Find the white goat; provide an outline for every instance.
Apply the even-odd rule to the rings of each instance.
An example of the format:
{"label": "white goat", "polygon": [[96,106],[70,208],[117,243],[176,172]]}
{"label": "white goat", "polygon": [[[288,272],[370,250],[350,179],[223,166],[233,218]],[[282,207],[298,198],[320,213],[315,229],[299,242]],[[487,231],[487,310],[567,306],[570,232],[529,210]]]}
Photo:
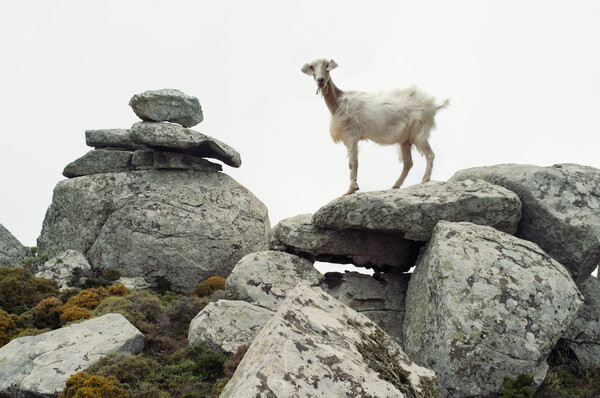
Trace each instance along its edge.
{"label": "white goat", "polygon": [[350,185],[346,195],[356,192],[359,188],[357,182],[358,158],[358,141],[368,139],[382,145],[398,144],[400,158],[403,163],[402,173],[392,188],[400,188],[413,164],[411,150],[414,144],[420,153],[426,157],[427,164],[422,183],[430,180],[435,155],[428,142],[430,130],[435,127],[434,118],[438,110],[449,105],[449,99],[437,106],[435,99],[414,86],[406,89],[381,92],[376,94],[354,91],[342,91],[332,81],[329,72],[339,65],[333,60],[318,59],[304,65],[301,70],[306,74],[314,77],[318,87],[317,95],[320,91],[331,114],[330,133],[334,142],[343,142],[348,150],[350,173]]}

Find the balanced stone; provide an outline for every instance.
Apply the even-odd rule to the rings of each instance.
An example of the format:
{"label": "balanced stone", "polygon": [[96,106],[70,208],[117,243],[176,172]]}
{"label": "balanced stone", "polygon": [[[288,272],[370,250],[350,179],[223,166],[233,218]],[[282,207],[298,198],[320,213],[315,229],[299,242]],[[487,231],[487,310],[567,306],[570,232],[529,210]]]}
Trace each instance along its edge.
{"label": "balanced stone", "polygon": [[199,100],[195,97],[187,95],[179,90],[173,89],[163,89],[159,90],[152,90],[137,94],[132,97],[129,104],[133,109],[137,116],[146,121],[151,121],[160,122],[165,121],[179,124],[185,127],[191,127],[196,125],[203,120],[203,115]]}
{"label": "balanced stone", "polygon": [[70,178],[96,174],[118,172],[131,170],[132,167],[131,162],[133,152],[121,150],[100,149],[90,151],[82,157],[72,162],[65,167],[62,174],[66,177]]}
{"label": "balanced stone", "polygon": [[101,129],[99,130],[88,130],[85,132],[86,144],[91,147],[98,148],[118,148],[130,150],[135,150],[140,149],[144,146],[135,143],[131,140],[130,129]]}

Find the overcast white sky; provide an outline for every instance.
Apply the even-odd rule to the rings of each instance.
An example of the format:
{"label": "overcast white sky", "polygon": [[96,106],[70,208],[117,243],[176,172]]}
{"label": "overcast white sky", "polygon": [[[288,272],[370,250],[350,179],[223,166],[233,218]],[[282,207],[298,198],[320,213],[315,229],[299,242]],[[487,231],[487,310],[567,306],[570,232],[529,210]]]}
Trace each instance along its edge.
{"label": "overcast white sky", "polygon": [[[440,100],[451,98],[451,107],[440,112],[430,141],[436,156],[432,179],[444,181],[463,168],[504,163],[547,165],[569,161],[600,168],[600,1],[396,1],[188,1],[20,1],[0,0],[0,190],[0,222],[26,246],[35,246],[53,190],[65,166],[87,152],[84,133],[86,129],[129,128],[138,119],[127,104],[132,95],[151,89],[176,88],[199,98],[206,119],[194,129],[223,141],[241,152],[243,164],[239,170],[224,166],[224,171],[250,190],[268,206],[272,225],[285,218],[314,211],[347,190],[348,176],[345,146],[332,143],[328,131],[329,114],[311,78],[299,72],[303,64],[315,58],[332,57],[341,66],[331,74],[339,88],[374,91],[417,85]],[[359,161],[359,184],[362,191],[389,189],[401,172],[395,148],[361,143]],[[419,182],[424,170],[425,160],[417,155],[405,187]]]}

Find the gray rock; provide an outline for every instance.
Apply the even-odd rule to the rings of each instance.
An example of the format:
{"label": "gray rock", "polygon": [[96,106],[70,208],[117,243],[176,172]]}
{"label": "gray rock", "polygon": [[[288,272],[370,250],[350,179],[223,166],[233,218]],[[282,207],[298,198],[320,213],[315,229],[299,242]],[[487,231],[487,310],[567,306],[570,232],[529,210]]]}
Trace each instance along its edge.
{"label": "gray rock", "polygon": [[226,284],[226,293],[228,298],[234,300],[243,300],[262,307],[275,311],[288,294],[299,282],[304,281],[314,286],[319,284],[323,276],[313,265],[311,261],[287,253],[274,251],[265,251],[248,254],[239,261],[227,279]]}
{"label": "gray rock", "polygon": [[250,192],[226,174],[168,170],[148,170],[123,173],[99,174],[60,181],[55,188],[53,200],[47,212],[38,242],[39,250],[52,256],[68,249],[78,250],[86,256],[93,268],[102,271],[113,267],[126,277],[143,277],[149,281],[155,281],[157,277],[166,277],[178,291],[192,290],[196,284],[212,276],[227,277],[234,266],[245,254],[267,249],[270,227],[266,207]]}
{"label": "gray rock", "polygon": [[[411,362],[399,346],[377,328],[369,319],[347,307],[320,289],[301,284],[294,289],[255,339],[232,377],[221,394],[220,398],[291,397],[360,397],[366,398],[413,397],[417,395],[408,395],[407,390],[419,391],[427,378],[434,379],[434,373]],[[398,387],[382,378],[369,364],[358,347],[366,346],[370,340],[369,336],[375,337],[377,350],[390,356],[383,365],[390,369],[394,365],[408,373],[406,385],[398,383]],[[375,357],[374,350],[365,349],[365,356]]]}
{"label": "gray rock", "polygon": [[96,148],[119,148],[129,150],[137,150],[142,148],[143,146],[135,143],[131,140],[130,129],[101,129],[99,130],[89,130],[85,131],[86,143],[88,146]]}
{"label": "gray rock", "polygon": [[173,89],[162,89],[160,90],[152,90],[137,94],[132,97],[129,103],[137,116],[146,121],[151,121],[160,122],[165,121],[179,124],[185,127],[191,127],[196,125],[203,120],[203,115],[199,100],[195,97],[187,95],[179,90]]}
{"label": "gray rock", "polygon": [[213,163],[203,158],[183,153],[152,150],[145,150],[138,150],[133,153],[132,162],[133,169],[138,170],[158,169],[193,170],[208,172],[215,172],[222,171],[222,165]]}
{"label": "gray rock", "polygon": [[583,282],[579,284],[579,288],[584,297],[584,304],[579,311],[563,338],[567,345],[575,354],[578,360],[584,365],[588,367],[600,367],[600,281],[595,276],[591,276]]}
{"label": "gray rock", "polygon": [[304,214],[281,221],[272,229],[270,249],[286,251],[314,261],[321,261],[346,264],[351,263],[360,267],[372,268],[379,271],[396,272],[406,272],[415,264],[422,244],[404,239],[397,234],[372,231],[348,230],[336,230],[317,227],[312,222],[312,214]]}
{"label": "gray rock", "polygon": [[127,171],[132,169],[131,161],[133,152],[129,151],[102,149],[98,149],[90,151],[80,158],[72,162],[65,167],[62,174],[66,177],[70,178],[96,174],[103,173],[110,173],[114,172]]}
{"label": "gray rock", "polygon": [[275,312],[243,301],[220,300],[208,304],[190,323],[188,338],[189,345],[199,342],[210,348],[223,351],[230,354],[235,353],[238,346],[245,344],[250,344]]}
{"label": "gray rock", "polygon": [[194,156],[212,158],[217,159],[232,167],[241,167],[241,156],[237,151],[226,144],[214,138],[190,129],[184,128],[175,124],[146,122],[141,122],[133,125],[131,135],[134,142],[159,150],[167,150],[186,153]]}
{"label": "gray rock", "polygon": [[555,259],[566,267],[577,282],[585,280],[600,263],[600,169],[573,164],[561,164],[548,167],[541,167],[528,165],[506,164],[458,171],[451,179],[455,181],[474,178],[480,178],[511,190],[518,195],[523,205],[521,221],[516,236],[536,243]]}
{"label": "gray rock", "polygon": [[313,215],[313,223],[318,226],[327,228],[340,229],[348,228],[374,230],[401,233],[405,239],[420,241],[428,241],[437,222],[441,220],[458,222],[466,221],[481,225],[487,225],[508,233],[515,233],[520,216],[521,205],[517,196],[508,190],[479,180],[470,180],[461,182],[430,182],[401,189],[353,194],[336,199],[320,209]]}
{"label": "gray rock", "polygon": [[337,273],[325,273],[325,279],[320,286],[323,290],[354,310],[366,316],[374,322],[401,346],[403,346],[402,335],[402,327],[405,311],[405,299],[411,274],[394,274],[376,273],[371,276],[354,272]]}
{"label": "gray rock", "polygon": [[71,375],[83,370],[108,354],[115,352],[137,354],[144,348],[144,337],[122,314],[108,314],[101,317],[35,336],[16,338],[0,349],[0,396],[13,397],[57,397],[64,388],[65,382]]}
{"label": "gray rock", "polygon": [[113,283],[120,284],[124,285],[129,291],[149,289],[153,286],[142,277],[135,277],[131,278],[127,277],[122,277]]}
{"label": "gray rock", "polygon": [[568,327],[582,303],[580,294],[565,268],[545,253],[535,244],[498,231],[493,228],[466,223],[453,223],[441,221],[436,227],[426,250],[419,260],[410,281],[407,293],[404,324],[404,346],[408,355],[419,364],[431,367],[437,374],[449,397],[492,396],[502,391],[504,377],[516,378],[522,372],[533,376],[535,390],[544,380],[548,366],[546,362],[547,356]]}
{"label": "gray rock", "polygon": [[88,271],[91,271],[91,267],[89,263],[82,253],[74,250],[68,250],[52,258],[42,265],[42,266],[35,274],[36,277],[42,277],[55,280],[61,289],[66,289],[70,287],[70,283],[77,273],[82,275]]}
{"label": "gray rock", "polygon": [[27,248],[20,243],[1,223],[0,226],[0,266],[16,267],[21,266],[21,261],[27,256]]}

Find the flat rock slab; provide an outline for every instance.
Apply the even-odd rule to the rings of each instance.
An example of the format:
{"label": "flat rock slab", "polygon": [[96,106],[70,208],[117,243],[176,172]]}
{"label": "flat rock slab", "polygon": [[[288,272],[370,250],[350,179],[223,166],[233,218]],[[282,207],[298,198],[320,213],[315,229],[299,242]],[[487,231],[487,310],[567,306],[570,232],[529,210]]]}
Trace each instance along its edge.
{"label": "flat rock slab", "polygon": [[226,282],[226,291],[227,297],[233,300],[243,300],[270,310],[275,311],[291,290],[300,282],[307,282],[316,287],[324,277],[313,265],[312,261],[287,253],[275,251],[263,251],[246,255],[236,264]]}
{"label": "flat rock slab", "polygon": [[90,151],[80,158],[72,162],[65,167],[62,174],[67,178],[71,178],[102,173],[110,173],[132,170],[131,162],[133,151],[103,149],[99,149]]}
{"label": "flat rock slab", "polygon": [[493,396],[502,392],[504,377],[516,378],[521,373],[533,375],[535,390],[544,380],[548,366],[546,362],[547,356],[568,327],[582,303],[582,297],[566,269],[543,251],[535,244],[501,232],[490,227],[466,223],[453,223],[442,221],[436,226],[431,240],[416,266],[407,291],[404,324],[404,346],[409,356],[419,364],[432,367],[449,397]]}
{"label": "flat rock slab", "polygon": [[[408,395],[407,390],[419,391],[427,378],[434,379],[434,373],[413,363],[393,340],[381,332],[376,346],[379,351],[387,353],[390,367],[392,363],[407,373],[406,383],[398,386],[384,380],[369,364],[357,347],[366,345],[378,329],[369,319],[349,308],[320,289],[301,284],[291,292],[275,314],[255,339],[232,377],[221,394],[221,398],[290,397],[337,397],[390,398],[413,397],[418,395]],[[364,354],[373,356],[374,351],[366,349]]]}
{"label": "flat rock slab", "polygon": [[21,244],[16,237],[9,232],[1,223],[0,226],[0,266],[7,266],[14,267],[21,266],[21,262],[25,257],[27,253],[26,247]]}
{"label": "flat rock slab", "polygon": [[135,354],[140,353],[144,346],[144,335],[120,314],[108,314],[101,317],[35,336],[16,338],[0,349],[0,396],[15,397],[57,397],[64,388],[65,382],[71,375],[83,370],[108,354],[117,352]]}
{"label": "flat rock slab", "polygon": [[179,124],[185,127],[191,127],[196,125],[203,120],[203,113],[198,98],[191,96],[185,94],[179,90],[173,89],[160,89],[147,91],[133,96],[129,103],[137,116],[146,121],[151,121],[160,122],[165,121]]}
{"label": "flat rock slab", "polygon": [[398,234],[373,231],[349,230],[337,230],[318,227],[312,223],[312,214],[305,214],[280,221],[272,230],[270,245],[271,249],[286,251],[314,261],[320,261],[345,264],[351,263],[359,267],[373,268],[377,271],[396,272],[407,272],[415,263],[422,245],[416,242],[404,239]]}
{"label": "flat rock slab", "polygon": [[237,151],[228,145],[214,138],[191,129],[187,129],[176,124],[164,123],[141,122],[133,125],[131,135],[134,142],[159,150],[168,150],[186,153],[196,156],[217,159],[232,167],[241,167],[241,156]]}
{"label": "flat rock slab", "polygon": [[505,164],[486,167],[468,169],[460,171],[452,177],[452,181],[479,178],[504,187],[516,193],[522,202],[522,218],[517,231],[517,236],[536,243],[545,251],[567,268],[577,282],[585,280],[600,263],[600,169],[574,164],[560,164],[548,167],[512,164]]}
{"label": "flat rock slab", "polygon": [[437,222],[441,220],[458,222],[466,221],[481,225],[487,225],[511,234],[516,231],[520,215],[521,204],[517,195],[506,189],[478,179],[459,182],[430,182],[401,189],[360,193],[344,196],[334,200],[317,211],[313,217],[313,223],[319,227],[337,229],[356,229],[394,232],[407,239],[418,241],[428,241]]}
{"label": "flat rock slab", "polygon": [[131,139],[131,133],[129,129],[100,129],[98,130],[89,130],[85,131],[86,143],[88,146],[96,148],[117,148],[129,150],[135,150],[143,148],[142,145],[134,143]]}
{"label": "flat rock slab", "polygon": [[251,343],[275,312],[243,301],[231,300],[220,300],[210,303],[191,321],[188,334],[188,341],[190,345],[199,342],[210,348],[223,351],[230,354],[234,354],[240,345]]}

